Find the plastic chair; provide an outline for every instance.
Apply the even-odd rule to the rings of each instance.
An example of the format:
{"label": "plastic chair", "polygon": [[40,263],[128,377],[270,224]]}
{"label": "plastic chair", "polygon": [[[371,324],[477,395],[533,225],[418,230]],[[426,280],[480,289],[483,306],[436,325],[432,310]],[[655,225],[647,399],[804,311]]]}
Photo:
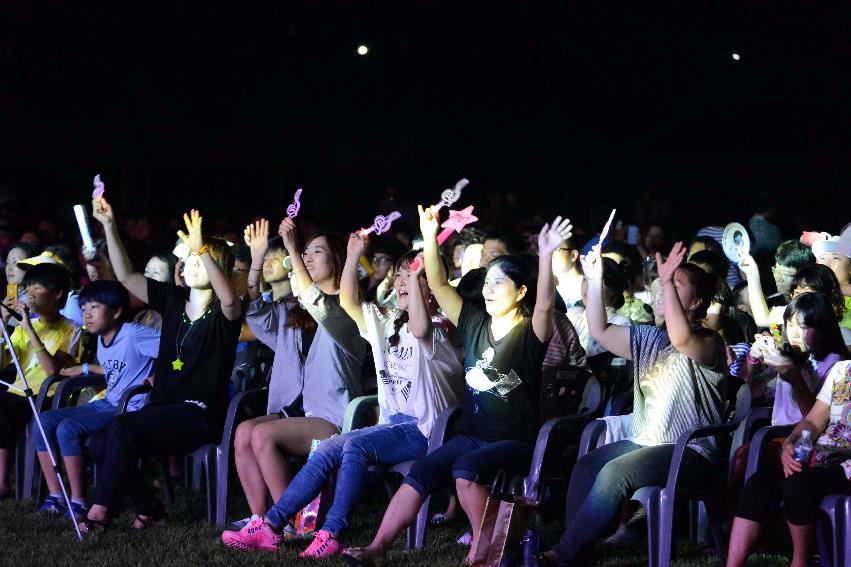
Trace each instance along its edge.
{"label": "plastic chair", "polygon": [[[680,435],[676,443],[665,486],[651,486],[639,488],[630,499],[641,502],[647,511],[648,533],[648,562],[651,567],[669,567],[672,548],[674,504],[677,496],[701,502],[706,506],[710,529],[719,555],[722,559],[726,557],[727,541],[721,530],[721,524],[724,506],[723,500],[728,470],[727,462],[723,467],[716,467],[714,480],[706,487],[686,489],[678,486],[680,478],[679,474],[683,456],[689,442],[695,439],[710,437],[729,437],[739,426],[739,421],[693,428]],[[597,447],[600,438],[606,431],[606,422],[598,418],[588,424],[583,431],[580,441],[580,457]],[[737,415],[748,413],[745,409],[750,397],[742,395],[739,399]]]}
{"label": "plastic chair", "polygon": [[[200,448],[193,453],[193,458],[210,459],[209,448],[214,450],[212,468],[206,465],[208,484],[208,503],[210,490],[210,470],[215,471],[213,487],[215,494],[212,516],[208,516],[208,521],[222,527],[227,523],[227,499],[230,486],[230,471],[232,460],[234,438],[237,426],[246,419],[245,410],[252,407],[255,416],[264,415],[268,396],[268,389],[264,388],[257,390],[251,390],[238,394],[230,401],[221,443],[217,445],[210,444]],[[342,431],[346,432],[363,426],[373,419],[378,403],[377,396],[362,396],[350,401],[344,415]]]}
{"label": "plastic chair", "polygon": [[[40,435],[40,431],[36,431],[34,422],[31,418],[26,425],[18,429],[15,452],[15,467],[16,479],[15,490],[17,499],[32,499],[32,478],[34,471],[36,455],[35,446],[35,435]],[[47,405],[48,393],[52,386],[62,381],[65,377],[58,375],[45,378],[34,401],[36,410],[41,413]]]}
{"label": "plastic chair", "polygon": [[851,530],[851,496],[845,495],[828,495],[821,501],[820,508],[824,515],[818,521],[817,537],[821,564],[825,567],[844,567],[851,566],[851,549],[849,539],[849,530]]}

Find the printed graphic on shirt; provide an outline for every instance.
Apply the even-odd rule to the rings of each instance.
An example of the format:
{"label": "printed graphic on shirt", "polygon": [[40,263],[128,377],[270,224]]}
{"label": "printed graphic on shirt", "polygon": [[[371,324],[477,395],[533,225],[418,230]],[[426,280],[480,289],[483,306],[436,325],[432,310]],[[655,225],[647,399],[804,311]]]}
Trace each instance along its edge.
{"label": "printed graphic on shirt", "polygon": [[415,362],[414,357],[414,351],[413,347],[400,345],[394,346],[388,346],[386,353],[386,366],[387,370],[381,369],[380,374],[381,379],[386,388],[387,393],[391,396],[401,395],[407,403],[409,399],[412,388],[412,381],[407,378],[400,378],[400,376],[409,376],[413,375]]}
{"label": "printed graphic on shirt", "polygon": [[835,378],[833,385],[833,391],[831,403],[831,422],[825,432],[825,436],[831,445],[844,448],[851,448],[851,365],[845,365],[840,371],[840,375]]}
{"label": "printed graphic on shirt", "polygon": [[488,391],[504,399],[513,390],[522,384],[522,381],[513,369],[507,374],[502,374],[495,368],[491,366],[494,355],[494,349],[489,346],[482,354],[480,359],[476,362],[474,367],[468,368],[465,375],[465,379],[469,387],[476,393]]}
{"label": "printed graphic on shirt", "polygon": [[122,373],[127,366],[125,361],[114,359],[109,359],[100,363],[104,372],[107,390],[111,390],[118,381]]}

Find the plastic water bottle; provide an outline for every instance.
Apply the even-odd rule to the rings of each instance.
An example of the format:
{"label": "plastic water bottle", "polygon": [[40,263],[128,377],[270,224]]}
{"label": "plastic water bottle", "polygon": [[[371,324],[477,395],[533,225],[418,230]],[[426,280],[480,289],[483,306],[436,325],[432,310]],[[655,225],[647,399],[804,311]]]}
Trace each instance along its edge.
{"label": "plastic water bottle", "polygon": [[813,448],[813,444],[810,436],[811,432],[808,430],[804,429],[794,447],[795,459],[804,467],[808,466],[809,461]]}

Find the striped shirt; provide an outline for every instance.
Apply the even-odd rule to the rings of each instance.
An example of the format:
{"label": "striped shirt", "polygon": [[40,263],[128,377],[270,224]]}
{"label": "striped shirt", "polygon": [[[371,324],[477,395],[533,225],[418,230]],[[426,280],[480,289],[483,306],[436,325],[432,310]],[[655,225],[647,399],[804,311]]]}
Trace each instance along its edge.
{"label": "striped shirt", "polygon": [[[666,330],[647,325],[632,326],[630,335],[634,374],[634,408],[631,440],[639,445],[652,446],[677,442],[678,437],[686,431],[697,426],[721,423],[724,404],[724,393],[727,370],[724,344],[720,335],[708,329],[697,328],[693,332],[715,335],[715,355],[712,365],[706,366],[691,360],[673,347]],[[689,447],[708,459],[715,461],[717,444],[713,438],[703,438],[690,442]]]}

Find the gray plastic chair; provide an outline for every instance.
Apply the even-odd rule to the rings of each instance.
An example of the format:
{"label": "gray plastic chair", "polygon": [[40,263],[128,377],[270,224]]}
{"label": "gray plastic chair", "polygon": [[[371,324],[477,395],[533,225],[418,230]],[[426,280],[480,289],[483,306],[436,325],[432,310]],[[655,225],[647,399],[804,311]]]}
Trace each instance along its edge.
{"label": "gray plastic chair", "polygon": [[846,567],[851,566],[851,549],[849,539],[849,530],[851,530],[851,496],[845,495],[829,495],[821,501],[820,508],[823,513],[823,517],[819,519],[817,534],[821,565],[825,567]]}
{"label": "gray plastic chair", "polygon": [[[209,521],[221,527],[227,524],[227,501],[230,484],[230,472],[236,427],[249,416],[244,415],[246,408],[255,408],[253,413],[264,416],[268,395],[268,388],[240,392],[230,401],[221,443],[217,445],[210,444],[200,448],[193,453],[193,459],[198,458],[206,462],[210,460],[209,465],[205,465],[208,481],[208,495],[210,491],[209,477],[214,477],[213,488],[215,494],[213,512]],[[342,431],[346,432],[363,426],[373,419],[378,404],[376,395],[371,396],[361,396],[350,401],[344,415]],[[209,471],[216,471],[212,476]]]}

